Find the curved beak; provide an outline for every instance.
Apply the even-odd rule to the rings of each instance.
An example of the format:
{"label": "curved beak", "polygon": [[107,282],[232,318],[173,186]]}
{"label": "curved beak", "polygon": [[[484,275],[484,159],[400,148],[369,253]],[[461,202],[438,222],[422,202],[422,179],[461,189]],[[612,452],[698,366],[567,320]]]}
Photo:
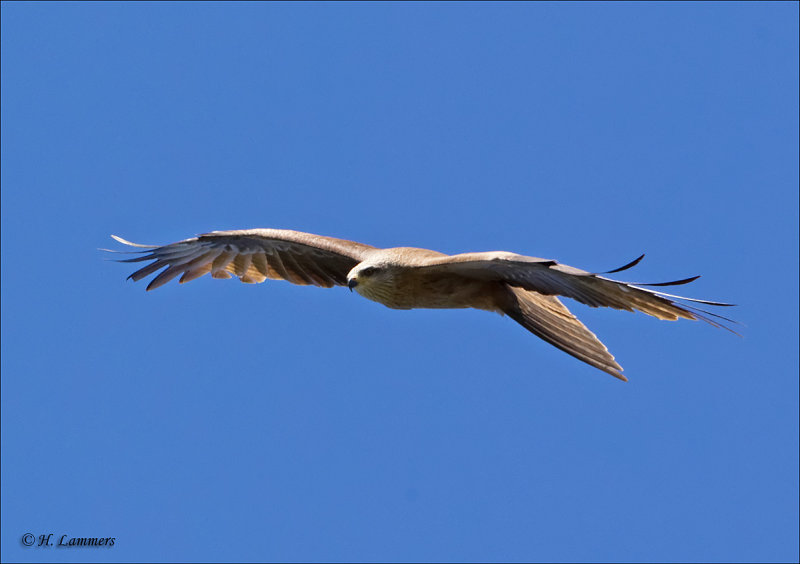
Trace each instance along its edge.
{"label": "curved beak", "polygon": [[350,280],[349,278],[347,285],[351,292],[352,292],[354,287],[358,286],[358,282],[356,278],[351,278]]}

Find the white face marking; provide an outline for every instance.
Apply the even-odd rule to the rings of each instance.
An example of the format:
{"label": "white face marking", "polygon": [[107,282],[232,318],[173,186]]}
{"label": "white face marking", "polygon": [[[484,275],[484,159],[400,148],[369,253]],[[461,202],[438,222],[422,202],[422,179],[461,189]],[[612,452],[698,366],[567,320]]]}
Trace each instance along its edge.
{"label": "white face marking", "polygon": [[380,264],[368,263],[358,263],[348,274],[348,280],[355,279],[359,282],[359,284],[384,272],[384,270]]}
{"label": "white face marking", "polygon": [[387,297],[392,292],[391,288],[393,288],[391,271],[382,264],[376,263],[361,263],[352,269],[348,274],[348,286],[364,297],[376,301],[383,302],[383,298]]}

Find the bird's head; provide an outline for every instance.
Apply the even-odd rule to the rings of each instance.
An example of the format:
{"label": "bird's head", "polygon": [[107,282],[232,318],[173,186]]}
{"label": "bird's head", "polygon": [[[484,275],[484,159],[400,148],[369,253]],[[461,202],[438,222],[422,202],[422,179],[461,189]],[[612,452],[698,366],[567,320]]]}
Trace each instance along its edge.
{"label": "bird's head", "polygon": [[365,262],[357,264],[348,274],[347,279],[348,288],[352,291],[355,288],[357,292],[369,298],[377,290],[389,282],[392,276],[391,271],[386,265],[376,262]]}

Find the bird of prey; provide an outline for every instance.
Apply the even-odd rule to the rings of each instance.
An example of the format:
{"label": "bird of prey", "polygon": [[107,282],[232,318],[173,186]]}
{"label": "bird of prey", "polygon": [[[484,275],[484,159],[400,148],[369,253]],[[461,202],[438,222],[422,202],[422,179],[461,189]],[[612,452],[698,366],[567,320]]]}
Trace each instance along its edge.
{"label": "bird of prey", "polygon": [[163,246],[139,245],[112,235],[115,240],[126,245],[143,248],[142,255],[119,262],[154,261],[128,276],[135,281],[161,270],[146,287],[148,291],[159,287],[181,274],[180,283],[188,282],[209,273],[215,278],[231,278],[234,274],[244,283],[259,283],[269,278],[289,281],[294,284],[326,287],[345,286],[367,298],[394,309],[433,308],[475,308],[507,315],[532,333],[569,354],[623,381],[627,381],[620,366],[599,339],[563,305],[558,296],[570,298],[592,307],[600,306],[629,311],[637,310],[662,320],[697,319],[729,330],[722,321],[732,321],[689,304],[726,306],[730,304],[681,297],[646,288],[685,284],[699,277],[655,284],[636,284],[618,281],[601,275],[623,271],[636,265],[644,255],[622,267],[602,273],[591,273],[550,260],[501,251],[448,255],[428,249],[401,247],[383,249],[351,241],[290,230],[253,229],[230,231],[215,231]]}

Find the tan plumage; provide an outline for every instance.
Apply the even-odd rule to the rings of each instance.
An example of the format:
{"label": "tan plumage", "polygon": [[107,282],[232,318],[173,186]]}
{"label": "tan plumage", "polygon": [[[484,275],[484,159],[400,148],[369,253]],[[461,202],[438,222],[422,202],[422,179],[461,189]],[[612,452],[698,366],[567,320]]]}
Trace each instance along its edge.
{"label": "tan plumage", "polygon": [[[217,231],[163,246],[139,245],[114,236],[115,240],[126,245],[144,248],[143,255],[120,262],[154,261],[128,276],[135,281],[160,271],[147,286],[147,290],[155,289],[180,275],[180,283],[187,282],[209,273],[215,278],[239,277],[242,282],[259,283],[269,278],[286,280],[295,284],[327,287],[347,285],[365,297],[395,309],[430,308],[476,308],[506,314],[536,335],[571,355],[624,381],[621,367],[596,336],[571,314],[556,296],[566,296],[593,307],[601,306],[630,311],[637,310],[660,319],[700,319],[718,327],[726,327],[714,319],[731,321],[676,300],[719,306],[731,305],[676,296],[641,287],[685,284],[696,278],[658,284],[632,284],[618,281],[549,260],[500,251],[449,255],[430,250],[404,247],[381,249],[356,242],[289,230],[254,229],[237,231]],[[644,255],[631,263],[609,272],[618,272],[636,265]]]}

